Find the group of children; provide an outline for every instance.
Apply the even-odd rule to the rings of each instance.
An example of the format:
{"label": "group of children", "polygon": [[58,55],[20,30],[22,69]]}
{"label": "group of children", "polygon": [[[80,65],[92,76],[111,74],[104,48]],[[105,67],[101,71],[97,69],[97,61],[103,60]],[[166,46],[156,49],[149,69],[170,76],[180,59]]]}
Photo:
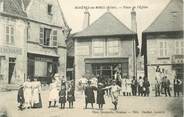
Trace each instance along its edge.
{"label": "group of children", "polygon": [[[56,107],[56,103],[58,100],[61,105],[61,109],[64,109],[65,108],[65,104],[68,100],[69,106],[69,108],[73,108],[73,102],[75,101],[74,90],[75,90],[74,86],[73,81],[69,83],[66,84],[66,82],[62,82],[61,85],[60,90],[58,90],[57,84],[58,82],[54,80],[53,81],[50,85],[49,94],[49,104],[48,108],[53,107]],[[52,102],[54,102],[54,105],[52,106]]]}
{"label": "group of children", "polygon": [[86,85],[84,93],[85,95],[85,108],[87,109],[88,102],[89,104],[90,102],[93,109],[93,103],[95,103],[95,96],[94,91],[97,91],[97,98],[96,98],[98,106],[99,106],[99,109],[103,109],[103,105],[105,104],[104,94],[105,96],[105,90],[111,89],[111,96],[112,102],[114,105],[114,109],[117,110],[118,100],[119,92],[121,89],[122,88],[117,85],[115,79],[112,83],[112,85],[108,86],[104,86],[104,84],[100,82],[97,87],[91,86],[91,81],[88,81],[87,83],[87,87]]}

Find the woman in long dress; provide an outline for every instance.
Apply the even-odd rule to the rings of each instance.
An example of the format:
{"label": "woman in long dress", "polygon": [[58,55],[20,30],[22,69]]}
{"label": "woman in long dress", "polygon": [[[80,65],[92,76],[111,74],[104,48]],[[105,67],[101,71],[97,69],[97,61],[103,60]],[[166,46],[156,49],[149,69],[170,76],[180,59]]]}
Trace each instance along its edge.
{"label": "woman in long dress", "polygon": [[127,96],[131,96],[132,89],[131,86],[132,82],[131,84],[131,79],[126,79],[126,83],[127,91]]}
{"label": "woman in long dress", "polygon": [[54,108],[56,106],[56,102],[57,102],[59,97],[58,92],[59,92],[57,86],[57,82],[54,78],[52,82],[50,85],[49,92],[50,90],[49,95],[49,109],[51,107],[51,103],[54,102]]}
{"label": "woman in long dress", "polygon": [[30,79],[28,78],[26,82],[23,83],[24,89],[24,94],[25,102],[25,106],[28,110],[31,106],[32,96],[32,85]]}
{"label": "woman in long dress", "polygon": [[125,96],[127,91],[126,78],[123,78],[122,81],[121,85],[122,83],[122,87],[120,88],[122,88],[122,92],[123,96]]}
{"label": "woman in long dress", "polygon": [[41,83],[38,81],[37,81],[36,77],[32,83],[32,107],[35,108],[41,108],[42,107],[41,94]]}

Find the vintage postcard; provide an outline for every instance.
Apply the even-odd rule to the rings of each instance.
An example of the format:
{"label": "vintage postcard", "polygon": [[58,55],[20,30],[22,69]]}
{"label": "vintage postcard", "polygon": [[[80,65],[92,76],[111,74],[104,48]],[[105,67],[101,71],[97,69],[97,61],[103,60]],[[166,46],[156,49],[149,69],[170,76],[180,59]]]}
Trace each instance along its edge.
{"label": "vintage postcard", "polygon": [[184,56],[183,19],[183,0],[0,0],[0,117],[87,117],[183,117]]}

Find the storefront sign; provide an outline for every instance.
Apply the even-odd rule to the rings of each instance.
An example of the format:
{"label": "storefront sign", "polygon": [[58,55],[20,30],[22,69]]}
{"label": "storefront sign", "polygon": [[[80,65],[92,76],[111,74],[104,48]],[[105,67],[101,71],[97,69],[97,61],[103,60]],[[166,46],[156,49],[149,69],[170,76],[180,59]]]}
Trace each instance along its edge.
{"label": "storefront sign", "polygon": [[5,54],[12,54],[21,55],[22,53],[22,49],[21,48],[11,47],[0,47],[0,53]]}
{"label": "storefront sign", "polygon": [[173,56],[172,57],[172,63],[175,64],[183,64],[184,62],[184,55],[175,55]]}

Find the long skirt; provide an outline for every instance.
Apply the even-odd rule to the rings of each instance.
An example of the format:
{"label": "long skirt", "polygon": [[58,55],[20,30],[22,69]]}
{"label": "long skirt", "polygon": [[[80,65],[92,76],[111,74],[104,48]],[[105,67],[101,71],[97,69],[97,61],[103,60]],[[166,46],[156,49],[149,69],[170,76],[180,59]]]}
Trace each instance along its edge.
{"label": "long skirt", "polygon": [[42,108],[42,103],[41,94],[39,94],[39,102],[37,103],[33,103],[33,107],[36,108]]}
{"label": "long skirt", "polygon": [[52,89],[49,93],[49,101],[58,101],[59,95],[58,96],[59,93],[57,89],[56,88]]}

